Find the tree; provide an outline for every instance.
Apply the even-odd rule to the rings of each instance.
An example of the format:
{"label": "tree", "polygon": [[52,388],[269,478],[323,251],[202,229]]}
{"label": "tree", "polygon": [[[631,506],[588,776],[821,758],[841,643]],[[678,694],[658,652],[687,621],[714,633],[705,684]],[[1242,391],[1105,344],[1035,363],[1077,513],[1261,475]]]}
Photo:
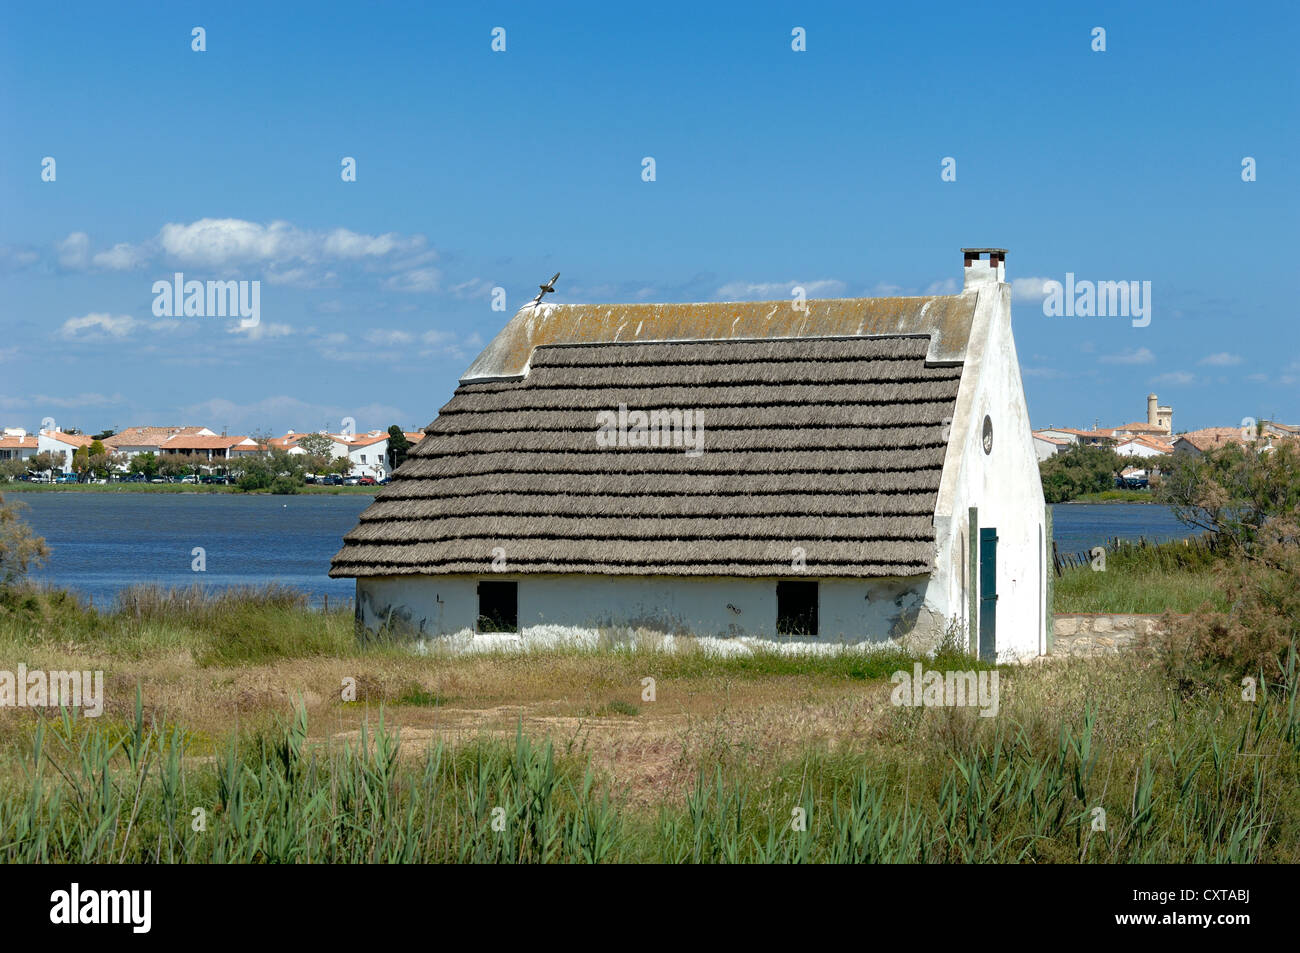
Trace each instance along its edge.
{"label": "tree", "polygon": [[29,458],[26,462],[27,470],[34,474],[52,474],[56,469],[61,471],[65,459],[62,453],[50,451],[43,451]]}
{"label": "tree", "polygon": [[305,484],[304,463],[308,458],[303,454],[292,454],[279,448],[273,448],[268,452],[250,455],[239,463],[239,475],[236,485],[243,491],[270,489],[274,494],[297,493],[299,488]]}
{"label": "tree", "polygon": [[389,437],[387,454],[388,472],[393,472],[403,463],[409,450],[414,445],[406,437],[399,425],[395,424],[388,428]]}
{"label": "tree", "polygon": [[87,447],[81,447],[74,451],[72,462],[72,468],[80,480],[85,478],[91,468],[89,451]]}
{"label": "tree", "polygon": [[97,441],[102,441],[116,434],[114,430],[109,429],[100,432],[100,433],[93,435],[93,439]]}
{"label": "tree", "polygon": [[81,480],[86,480],[93,476],[101,479],[107,475],[108,467],[108,458],[103,444],[96,439],[88,446],[79,448],[73,453],[72,468]]}
{"label": "tree", "polygon": [[326,435],[317,433],[310,433],[299,436],[297,444],[307,455],[328,458],[333,455],[334,441]]}
{"label": "tree", "polygon": [[1118,476],[1132,461],[1117,454],[1109,447],[1076,444],[1040,463],[1040,471],[1046,503],[1057,503],[1075,499],[1085,494],[1101,492],[1115,487]]}
{"label": "tree", "polygon": [[1284,689],[1296,673],[1289,667],[1290,653],[1300,647],[1300,509],[1300,448],[1287,441],[1272,449],[1262,449],[1255,443],[1229,444],[1201,456],[1180,458],[1168,473],[1159,495],[1186,524],[1214,532],[1224,557],[1219,560],[1216,573],[1231,609],[1226,612],[1201,611],[1171,621],[1161,642],[1166,668],[1185,687],[1210,676],[1215,681],[1226,680],[1235,692],[1243,675],[1261,676]]}
{"label": "tree", "polygon": [[0,460],[0,477],[7,481],[12,481],[17,479],[27,472],[27,460],[14,458],[12,459]]}
{"label": "tree", "polygon": [[155,453],[151,451],[135,455],[131,460],[129,467],[131,473],[143,474],[148,479],[152,479],[159,471],[160,461]]}
{"label": "tree", "polygon": [[1156,495],[1157,500],[1170,506],[1175,516],[1187,525],[1211,532],[1243,556],[1252,557],[1257,549],[1261,533],[1267,525],[1300,524],[1300,452],[1291,441],[1283,441],[1275,449],[1263,449],[1257,441],[1244,445],[1229,443],[1198,457],[1190,455],[1178,457],[1165,474]]}
{"label": "tree", "polygon": [[20,580],[29,569],[42,563],[50,554],[44,539],[35,535],[19,515],[19,503],[7,503],[0,495],[0,586],[7,587]]}

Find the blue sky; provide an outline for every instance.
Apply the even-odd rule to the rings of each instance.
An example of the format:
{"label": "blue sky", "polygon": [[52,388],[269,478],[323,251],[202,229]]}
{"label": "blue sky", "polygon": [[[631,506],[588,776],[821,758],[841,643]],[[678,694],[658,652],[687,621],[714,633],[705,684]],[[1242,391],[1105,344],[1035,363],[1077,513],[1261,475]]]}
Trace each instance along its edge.
{"label": "blue sky", "polygon": [[[1175,429],[1235,424],[1248,415],[1300,422],[1300,318],[1289,290],[1297,270],[1297,8],[1291,4],[747,4],[729,8],[658,2],[648,5],[488,4],[457,10],[410,4],[124,4],[7,5],[0,22],[0,425],[35,429],[45,417],[82,430],[195,423],[234,433],[330,428],[424,427],[450,396],[460,373],[545,277],[562,272],[555,301],[664,301],[787,298],[796,283],[818,297],[950,291],[961,280],[961,246],[1006,246],[1015,330],[1033,425],[1085,426],[1143,420],[1149,390],[1174,407]],[[152,285],[179,270],[188,278],[261,281],[261,324],[249,331],[222,317],[156,318]],[[1045,317],[1040,281],[1077,279],[1151,281],[1152,323],[1139,329],[1124,317]],[[356,158],[357,181],[341,181],[342,157]],[[508,312],[491,310],[494,286],[506,288]],[[956,159],[957,181],[940,181],[943,157]],[[191,51],[192,27],[206,29],[206,52]],[[792,28],[806,29],[806,52],[791,50]],[[506,52],[490,49],[495,26],[506,28]],[[1257,181],[1241,181],[1245,156],[1256,159]],[[55,158],[56,181],[41,181],[44,156]],[[644,156],[655,158],[656,181],[642,181]],[[1096,26],[1106,29],[1106,52],[1091,50]]]}

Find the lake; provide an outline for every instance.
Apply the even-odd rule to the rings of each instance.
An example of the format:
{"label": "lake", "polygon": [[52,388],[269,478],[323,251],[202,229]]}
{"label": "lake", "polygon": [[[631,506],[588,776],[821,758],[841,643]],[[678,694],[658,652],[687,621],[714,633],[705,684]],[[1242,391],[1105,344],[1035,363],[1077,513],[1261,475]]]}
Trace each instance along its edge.
{"label": "lake", "polygon": [[[330,560],[341,547],[343,537],[373,498],[364,494],[289,496],[128,492],[124,493],[56,492],[11,493],[5,498],[27,504],[22,516],[51,547],[51,558],[33,578],[89,596],[97,605],[107,605],[121,589],[140,582],[182,587],[199,583],[212,586],[259,585],[274,581],[302,589],[318,601],[323,597],[351,599],[356,587],[351,579],[330,579],[327,575]],[[207,571],[192,571],[194,547],[203,548]]]}
{"label": "lake", "polygon": [[[121,589],[140,582],[183,587],[199,582],[210,586],[255,585],[276,582],[303,589],[316,601],[352,598],[355,584],[349,579],[330,580],[327,575],[330,559],[340,549],[343,535],[355,525],[358,515],[373,500],[369,495],[285,496],[210,494],[96,493],[91,492],[13,492],[6,498],[27,504],[23,516],[53,549],[49,563],[33,578],[74,591],[105,607]],[[1193,535],[1163,505],[1121,504],[1067,504],[1053,506],[1055,535],[1060,553],[1081,553],[1116,536],[1160,541]],[[206,572],[192,571],[194,547],[205,550]]]}

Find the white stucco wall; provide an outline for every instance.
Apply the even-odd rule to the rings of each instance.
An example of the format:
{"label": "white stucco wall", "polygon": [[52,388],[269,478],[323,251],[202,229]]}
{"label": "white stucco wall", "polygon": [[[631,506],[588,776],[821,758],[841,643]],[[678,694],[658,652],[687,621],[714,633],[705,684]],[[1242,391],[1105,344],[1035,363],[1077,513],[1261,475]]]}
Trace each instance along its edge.
{"label": "white stucco wall", "polygon": [[1039,461],[1046,460],[1060,452],[1065,448],[1048,440],[1036,436],[1033,438],[1036,455]]}
{"label": "white stucco wall", "polygon": [[[1011,329],[1010,286],[1004,282],[987,282],[967,292],[979,295],[953,421],[952,440],[936,506],[937,570],[926,593],[927,605],[939,616],[969,625],[969,594],[979,589],[978,569],[972,574],[969,565],[969,507],[978,507],[979,527],[997,529],[997,652],[999,661],[1010,661],[1046,652],[1046,574],[1049,565],[1043,540],[1045,511],[1037,458]],[[992,452],[986,455],[981,442],[984,416],[991,418],[993,431]]]}
{"label": "white stucco wall", "polygon": [[638,629],[666,635],[687,635],[709,639],[757,639],[820,644],[885,644],[894,636],[907,632],[924,599],[924,579],[881,579],[861,580],[789,578],[819,582],[818,637],[812,638],[776,635],[777,604],[775,579],[550,575],[520,575],[488,572],[480,576],[419,576],[364,578],[357,581],[358,620],[373,633],[386,623],[391,608],[394,629],[418,637],[475,635],[478,610],[477,582],[513,581],[517,583],[520,639],[540,643],[564,640],[591,641],[620,629]]}
{"label": "white stucco wall", "polygon": [[1116,448],[1116,453],[1120,455],[1145,458],[1158,457],[1164,457],[1169,455],[1157,449],[1136,443],[1126,445],[1122,445]]}

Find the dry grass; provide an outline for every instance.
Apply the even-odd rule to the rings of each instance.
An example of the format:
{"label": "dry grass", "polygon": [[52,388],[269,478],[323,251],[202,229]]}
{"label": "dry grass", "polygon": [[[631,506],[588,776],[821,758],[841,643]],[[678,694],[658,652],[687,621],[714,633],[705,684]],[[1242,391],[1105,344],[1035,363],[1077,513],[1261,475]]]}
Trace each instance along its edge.
{"label": "dry grass", "polygon": [[[400,730],[405,754],[420,756],[433,741],[462,744],[485,738],[511,739],[518,728],[535,741],[551,740],[560,754],[586,757],[609,776],[616,794],[646,808],[691,787],[699,764],[772,765],[810,750],[863,752],[874,747],[896,758],[900,749],[928,750],[969,732],[972,711],[899,710],[889,704],[889,680],[847,677],[836,666],[809,664],[810,672],[790,674],[727,660],[637,652],[569,652],[464,656],[418,656],[392,649],[346,657],[313,657],[235,666],[201,665],[191,650],[172,648],[124,656],[83,646],[45,644],[26,648],[23,659],[29,668],[104,670],[107,721],[129,721],[138,684],[147,718],[187,727],[195,756],[212,755],[231,731],[263,729],[304,707],[313,744],[331,745],[354,739],[364,718],[374,721],[382,707],[386,724]],[[1094,700],[1103,702],[1099,731],[1119,744],[1142,738],[1162,704],[1155,671],[1121,662],[1073,661],[1002,670],[1002,714],[1047,729]],[[25,710],[0,709],[0,745],[21,745],[37,715]],[[642,700],[642,678],[655,678],[656,701]],[[343,700],[347,684],[355,685],[355,701]],[[1136,679],[1148,690],[1134,691]]]}

